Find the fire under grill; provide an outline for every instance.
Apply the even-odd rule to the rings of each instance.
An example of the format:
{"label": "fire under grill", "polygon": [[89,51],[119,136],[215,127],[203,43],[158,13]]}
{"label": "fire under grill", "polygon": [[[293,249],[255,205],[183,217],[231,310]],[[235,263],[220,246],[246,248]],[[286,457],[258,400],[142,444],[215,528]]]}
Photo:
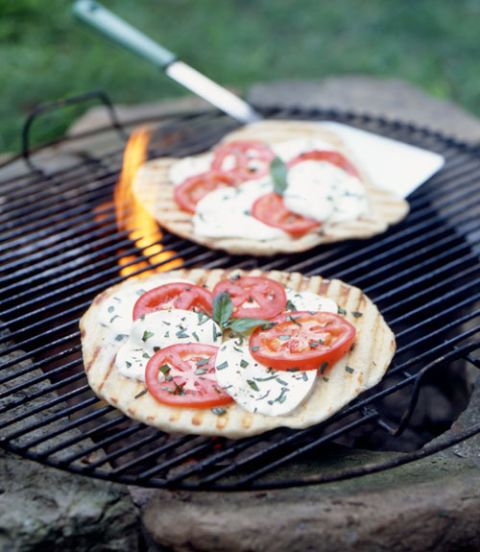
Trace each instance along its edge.
{"label": "fire under grill", "polygon": [[[411,211],[407,219],[384,234],[366,241],[351,241],[320,247],[305,253],[264,258],[239,257],[212,251],[163,231],[153,255],[128,233],[117,229],[112,193],[119,176],[123,152],[122,129],[117,123],[95,132],[95,136],[117,129],[120,137],[114,150],[88,155],[58,170],[39,169],[28,147],[30,122],[26,126],[24,155],[30,168],[20,176],[8,177],[11,162],[0,169],[0,322],[0,425],[2,446],[18,454],[61,469],[105,479],[146,486],[235,490],[312,484],[355,477],[403,464],[436,452],[480,432],[480,424],[444,439],[439,437],[468,404],[469,386],[465,373],[480,367],[480,261],[480,162],[479,149],[415,126],[371,117],[333,111],[271,109],[263,110],[264,116],[281,119],[335,120],[442,153],[447,161],[443,170],[409,197]],[[221,438],[169,435],[130,419],[92,395],[83,372],[78,320],[98,292],[123,280],[125,266],[134,274],[171,267],[173,261],[184,267],[277,269],[339,278],[364,290],[377,304],[397,336],[398,352],[383,381],[324,423],[301,431],[279,429],[257,437],[234,441]],[[143,121],[155,128],[149,156],[194,154],[211,146],[237,124],[217,112],[198,112]],[[322,467],[323,459],[343,450],[357,455],[357,448],[396,451],[377,463],[357,461],[355,466]],[[430,423],[418,419],[418,409],[447,398],[454,406],[448,416]],[[73,152],[76,140],[64,138],[59,145]],[[437,381],[436,395],[424,393]]]}

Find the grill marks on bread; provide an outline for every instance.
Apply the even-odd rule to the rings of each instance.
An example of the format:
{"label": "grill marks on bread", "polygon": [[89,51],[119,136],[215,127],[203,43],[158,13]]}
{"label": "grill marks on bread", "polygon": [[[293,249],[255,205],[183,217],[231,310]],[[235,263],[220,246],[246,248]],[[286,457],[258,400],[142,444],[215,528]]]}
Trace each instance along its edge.
{"label": "grill marks on bread", "polygon": [[248,413],[235,404],[225,406],[223,415],[216,414],[209,409],[182,408],[159,404],[147,393],[141,393],[146,388],[142,383],[123,377],[113,366],[116,349],[102,350],[102,340],[109,329],[98,326],[98,313],[101,303],[114,294],[121,293],[123,283],[113,287],[104,292],[82,317],[80,325],[84,336],[82,340],[84,362],[89,384],[97,395],[118,408],[128,416],[167,432],[200,434],[239,438],[258,434],[280,426],[303,428],[319,423],[339,410],[363,391],[379,382],[387,369],[395,350],[394,336],[375,306],[362,291],[337,280],[326,280],[319,276],[305,277],[299,273],[250,271],[229,271],[223,270],[185,269],[168,273],[168,278],[188,279],[199,285],[207,285],[211,290],[218,281],[234,274],[249,275],[261,275],[277,280],[296,291],[307,290],[331,298],[346,312],[345,316],[357,328],[357,338],[353,350],[340,360],[326,376],[326,382],[320,374],[309,398],[290,414],[278,418]]}
{"label": "grill marks on bread", "polygon": [[292,253],[304,251],[325,243],[330,243],[348,239],[365,239],[385,231],[389,225],[397,223],[405,217],[409,209],[408,202],[374,186],[362,171],[350,152],[346,151],[338,137],[315,123],[296,121],[263,121],[244,127],[225,136],[223,143],[235,140],[260,140],[270,143],[280,142],[298,138],[316,138],[329,143],[352,160],[361,174],[363,183],[370,197],[371,217],[329,226],[327,233],[310,233],[296,239],[282,237],[264,242],[242,238],[222,238],[216,239],[200,237],[194,233],[193,219],[192,215],[181,210],[174,199],[174,186],[169,179],[169,169],[179,159],[173,158],[165,158],[149,161],[138,170],[133,185],[133,192],[146,209],[161,225],[174,234],[214,249],[224,250],[233,254],[246,254],[262,256],[269,256],[279,253]]}

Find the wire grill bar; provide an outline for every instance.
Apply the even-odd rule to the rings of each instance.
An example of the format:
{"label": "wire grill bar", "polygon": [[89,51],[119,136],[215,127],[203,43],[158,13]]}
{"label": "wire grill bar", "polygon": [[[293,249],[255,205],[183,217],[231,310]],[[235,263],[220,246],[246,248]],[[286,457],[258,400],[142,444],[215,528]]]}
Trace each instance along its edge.
{"label": "wire grill bar", "polygon": [[[118,232],[110,194],[119,174],[122,152],[118,149],[96,158],[89,158],[48,174],[32,173],[0,182],[0,189],[10,209],[0,212],[0,318],[6,330],[0,336],[0,432],[3,445],[51,465],[104,478],[150,486],[214,489],[264,488],[309,483],[310,479],[293,480],[277,475],[279,469],[320,448],[369,424],[390,435],[400,434],[408,424],[426,375],[463,357],[475,366],[479,364],[473,354],[480,349],[479,219],[480,209],[480,159],[476,149],[423,129],[370,117],[324,111],[308,112],[272,109],[265,113],[278,118],[331,118],[441,152],[447,160],[443,170],[410,197],[411,211],[408,219],[382,236],[362,242],[346,242],[302,254],[264,259],[236,257],[209,250],[166,233],[156,243],[172,256],[154,264],[130,239],[126,232]],[[152,267],[161,267],[175,259],[183,259],[185,267],[237,267],[287,270],[342,278],[363,288],[379,305],[398,338],[397,357],[380,387],[366,393],[329,420],[315,427],[299,431],[280,429],[263,436],[234,441],[193,436],[173,437],[128,419],[91,395],[82,367],[77,319],[97,293],[121,280],[119,265],[124,257],[135,258],[126,264],[139,274]],[[158,145],[155,141],[152,153],[186,154],[199,152],[216,142],[234,124],[217,114],[208,113],[159,121]],[[385,418],[381,400],[407,389],[410,404],[397,423]],[[339,479],[363,474],[360,468],[337,474]],[[424,453],[412,453],[412,459]]]}

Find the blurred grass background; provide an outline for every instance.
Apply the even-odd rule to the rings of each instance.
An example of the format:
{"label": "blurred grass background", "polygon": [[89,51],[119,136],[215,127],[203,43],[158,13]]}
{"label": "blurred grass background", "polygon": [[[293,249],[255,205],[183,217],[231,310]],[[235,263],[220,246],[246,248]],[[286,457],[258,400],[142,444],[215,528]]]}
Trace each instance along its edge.
{"label": "blurred grass background", "polygon": [[[316,79],[337,74],[358,73],[400,78],[410,81],[438,98],[449,98],[480,115],[480,72],[478,64],[480,48],[480,0],[282,0],[103,0],[105,5],[140,28],[195,67],[222,83],[244,89],[256,81],[297,78]],[[20,127],[27,113],[35,104],[99,88],[106,90],[115,102],[141,102],[186,94],[183,90],[158,73],[155,68],[117,47],[75,21],[71,14],[71,2],[63,0],[0,0],[0,86],[2,97],[0,108],[0,151],[18,150]],[[46,140],[59,135],[78,113],[69,112],[63,119],[37,129],[36,138]]]}

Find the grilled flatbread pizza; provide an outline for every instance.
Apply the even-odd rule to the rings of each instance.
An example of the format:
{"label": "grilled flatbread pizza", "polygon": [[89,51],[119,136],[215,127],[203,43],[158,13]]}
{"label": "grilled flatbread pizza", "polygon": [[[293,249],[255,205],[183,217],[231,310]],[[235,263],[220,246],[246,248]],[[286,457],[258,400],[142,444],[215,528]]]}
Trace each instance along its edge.
{"label": "grilled flatbread pizza", "polygon": [[298,273],[191,269],[128,280],[106,290],[95,299],[80,322],[84,364],[90,386],[97,395],[132,418],[170,433],[194,434],[240,438],[262,433],[277,427],[305,428],[321,422],[335,413],[361,393],[379,382],[387,369],[395,351],[395,338],[376,307],[361,290],[337,280],[325,280],[318,276],[305,277]]}
{"label": "grilled flatbread pizza", "polygon": [[321,244],[349,239],[367,238],[385,231],[389,226],[403,219],[408,211],[408,202],[373,185],[358,163],[336,135],[317,123],[293,121],[263,121],[248,125],[227,135],[212,151],[185,159],[163,158],[149,161],[138,170],[133,185],[134,195],[160,224],[173,233],[211,248],[225,250],[233,254],[248,254],[262,256],[303,251]]}

